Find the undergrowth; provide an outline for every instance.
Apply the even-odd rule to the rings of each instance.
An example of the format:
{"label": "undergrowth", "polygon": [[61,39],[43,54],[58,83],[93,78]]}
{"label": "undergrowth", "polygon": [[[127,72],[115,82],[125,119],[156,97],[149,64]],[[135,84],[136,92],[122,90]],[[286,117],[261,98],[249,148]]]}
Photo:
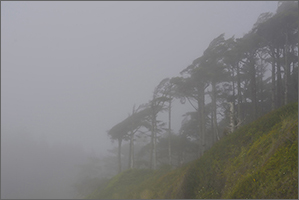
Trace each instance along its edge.
{"label": "undergrowth", "polygon": [[87,198],[122,199],[168,199],[181,198],[185,199],[194,198],[198,199],[205,198],[211,198],[215,199],[224,198],[254,198],[258,199],[271,198],[298,198],[298,103],[293,103],[281,108],[262,117],[252,123],[240,128],[232,134],[225,137],[219,141],[199,159],[189,163],[183,167],[173,170],[167,167],[155,171],[153,170],[138,169],[124,171],[116,176],[103,188],[96,191]]}

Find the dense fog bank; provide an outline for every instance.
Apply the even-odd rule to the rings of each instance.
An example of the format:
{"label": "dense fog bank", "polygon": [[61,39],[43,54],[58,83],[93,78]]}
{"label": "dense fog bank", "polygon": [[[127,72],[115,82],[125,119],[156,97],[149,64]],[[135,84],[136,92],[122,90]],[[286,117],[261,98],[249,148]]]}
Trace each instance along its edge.
{"label": "dense fog bank", "polygon": [[80,177],[84,176],[81,166],[88,162],[88,159],[91,155],[84,151],[79,145],[67,144],[58,144],[50,145],[44,140],[34,140],[29,133],[17,134],[22,137],[17,138],[12,135],[16,135],[12,133],[10,134],[3,134],[1,140],[1,198],[7,199],[8,198],[16,199],[20,198],[25,199],[36,199],[75,198],[77,194],[73,185],[78,182]]}

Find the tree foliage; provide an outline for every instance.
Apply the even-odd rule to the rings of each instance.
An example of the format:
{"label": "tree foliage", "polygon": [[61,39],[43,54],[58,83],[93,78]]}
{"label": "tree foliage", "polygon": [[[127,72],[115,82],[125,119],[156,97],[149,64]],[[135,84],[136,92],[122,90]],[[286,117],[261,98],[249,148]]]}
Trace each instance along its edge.
{"label": "tree foliage", "polygon": [[[188,162],[183,157],[191,157],[195,159],[194,155],[201,157],[206,150],[214,145],[220,138],[233,132],[241,126],[250,122],[270,111],[294,101],[298,101],[298,2],[290,1],[282,1],[279,5],[275,13],[262,13],[252,27],[243,37],[237,38],[233,36],[225,40],[224,32],[212,40],[202,55],[193,60],[190,65],[184,68],[178,76],[164,79],[155,87],[151,100],[141,108],[134,111],[130,116],[114,126],[108,133],[112,140],[119,140],[119,150],[122,141],[133,140],[134,133],[142,127],[148,131],[138,131],[142,135],[148,135],[149,130],[150,141],[145,144],[141,151],[137,153],[140,162],[148,163],[144,166],[155,169],[159,165],[165,164],[167,159],[169,165],[178,166],[180,162]],[[183,105],[188,101],[195,111],[186,113],[179,133],[173,133],[171,129],[171,104],[177,98]],[[163,126],[167,123],[157,120],[158,114],[167,110],[169,114],[168,123],[168,129]],[[176,148],[184,149],[177,152]]]}

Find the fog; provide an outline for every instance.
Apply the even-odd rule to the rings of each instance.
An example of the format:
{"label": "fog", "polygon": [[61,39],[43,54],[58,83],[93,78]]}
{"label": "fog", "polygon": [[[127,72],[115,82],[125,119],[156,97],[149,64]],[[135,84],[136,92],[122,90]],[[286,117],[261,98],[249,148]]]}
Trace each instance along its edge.
{"label": "fog", "polygon": [[[73,185],[80,176],[80,166],[90,162],[89,157],[102,158],[110,154],[106,151],[115,147],[107,135],[107,131],[130,114],[134,103],[138,106],[151,100],[153,91],[162,79],[176,76],[195,59],[200,56],[214,38],[224,32],[227,39],[232,36],[241,37],[250,30],[260,14],[264,12],[275,12],[277,5],[275,1],[229,2],[178,1],[172,2],[106,2],[99,1],[91,2],[78,1],[70,2],[1,2],[1,198],[76,198]],[[172,114],[173,131],[177,134],[182,120],[182,114],[193,109],[188,105],[181,105],[177,101]],[[112,176],[113,169],[105,174],[104,167],[96,173],[90,173],[101,177]]]}

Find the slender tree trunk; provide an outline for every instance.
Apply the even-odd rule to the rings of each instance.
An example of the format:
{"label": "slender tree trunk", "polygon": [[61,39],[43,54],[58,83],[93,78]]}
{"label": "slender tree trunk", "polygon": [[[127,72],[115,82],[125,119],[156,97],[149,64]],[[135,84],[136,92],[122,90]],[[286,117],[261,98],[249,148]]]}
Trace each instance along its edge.
{"label": "slender tree trunk", "polygon": [[233,102],[235,105],[235,76],[234,72],[235,74],[234,69],[233,67],[231,71],[233,72],[231,72],[232,76],[232,92],[233,94],[232,93],[233,98]]}
{"label": "slender tree trunk", "polygon": [[251,84],[251,93],[252,103],[253,119],[254,121],[257,117],[257,106],[256,89],[256,71],[255,66],[254,59],[253,55],[251,55],[249,60],[251,81],[250,86]]}
{"label": "slender tree trunk", "polygon": [[[128,168],[131,169],[131,164],[132,150],[131,146],[132,144],[132,136],[133,135],[129,135],[130,139],[129,146],[129,155],[128,164]],[[132,134],[132,132],[130,133]]]}
{"label": "slender tree trunk", "polygon": [[133,134],[132,144],[131,149],[132,147],[131,153],[132,151],[131,158],[131,168],[133,169],[135,166],[135,160],[134,153],[135,155],[134,150],[134,136]]}
{"label": "slender tree trunk", "polygon": [[217,117],[217,113],[216,96],[216,83],[213,79],[212,81],[212,101],[213,123],[214,140],[214,141],[218,141],[220,139],[219,136],[218,132]]}
{"label": "slender tree trunk", "polygon": [[151,158],[151,168],[156,169],[156,160],[157,162],[156,155],[156,115],[155,106],[156,106],[154,102],[156,100],[154,99],[153,98],[152,107],[152,136],[151,141],[152,141]]}
{"label": "slender tree trunk", "polygon": [[157,137],[156,126],[156,116],[154,116],[153,131],[154,138],[153,139],[154,143],[153,144],[153,168],[155,171],[157,164],[157,151],[156,146],[157,140],[156,142]]}
{"label": "slender tree trunk", "polygon": [[275,110],[276,106],[275,108],[275,100],[276,102],[275,95],[276,88],[275,85],[276,87],[275,80],[275,73],[276,75],[275,66],[275,51],[272,47],[271,51],[272,55],[271,54],[272,58],[272,65],[271,80],[272,80],[271,85],[271,109],[272,111]]}
{"label": "slender tree trunk", "polygon": [[134,168],[134,132],[131,131],[130,139],[130,143],[129,158],[129,168],[132,169]]}
{"label": "slender tree trunk", "polygon": [[264,75],[263,68],[263,61],[264,60],[260,59],[260,67],[257,73],[257,81],[258,79],[257,87],[259,95],[258,99],[260,100],[258,101],[257,102],[257,117],[263,114],[264,112],[265,114],[265,109],[263,105],[264,105],[264,90],[263,79]]}
{"label": "slender tree trunk", "polygon": [[204,87],[204,83],[200,83],[199,92],[199,102],[198,106],[200,114],[199,118],[200,122],[200,130],[202,134],[202,154],[206,149],[206,131],[205,114],[205,103],[204,92],[205,88]]}
{"label": "slender tree trunk", "polygon": [[284,100],[284,105],[287,105],[288,103],[288,90],[289,82],[290,70],[288,60],[288,34],[286,34],[286,43],[284,51],[285,62],[284,69],[284,77],[285,83]]}
{"label": "slender tree trunk", "polygon": [[241,89],[241,85],[240,72],[239,63],[237,63],[237,85],[238,93],[237,91],[238,95],[237,93],[238,99],[238,120],[239,122],[243,120],[241,116],[242,116],[241,111],[242,113],[241,108],[242,100]]}
{"label": "slender tree trunk", "polygon": [[234,114],[234,103],[232,102],[228,102],[230,106],[230,133],[233,133],[235,130]]}
{"label": "slender tree trunk", "polygon": [[122,139],[118,139],[118,161],[119,173],[120,173],[122,169],[121,168],[121,147]]}
{"label": "slender tree trunk", "polygon": [[211,135],[212,133],[211,142],[211,146],[216,142],[215,138],[214,129],[214,117],[213,110],[210,111],[211,115],[211,121],[210,119],[211,127],[211,131],[212,129]]}
{"label": "slender tree trunk", "polygon": [[168,129],[169,133],[168,148],[169,163],[170,167],[172,165],[171,152],[171,105],[172,99],[170,99],[169,102],[169,120],[168,125],[169,125]]}
{"label": "slender tree trunk", "polygon": [[234,132],[235,128],[235,75],[234,68],[232,68],[232,93],[233,91],[232,98],[233,96],[232,101],[232,106],[231,104],[232,108],[231,107],[230,111],[232,115],[231,116],[231,120],[230,118],[232,127],[232,132]]}
{"label": "slender tree trunk", "polygon": [[205,88],[204,87],[204,83],[199,83],[197,87],[197,106],[198,124],[199,124],[198,128],[199,140],[198,157],[201,157],[206,149],[206,142],[205,119],[204,112],[205,114],[204,107],[205,104],[204,99],[204,92]]}
{"label": "slender tree trunk", "polygon": [[277,108],[281,106],[281,100],[282,96],[281,91],[282,84],[281,77],[281,72],[280,57],[280,52],[279,54],[280,49],[278,47],[276,53],[277,66],[276,64],[277,68],[277,85],[276,87],[277,91],[276,95],[277,93]]}
{"label": "slender tree trunk", "polygon": [[151,106],[152,111],[151,122],[151,128],[152,126],[151,133],[151,145],[150,162],[150,169],[155,169],[156,165],[156,142],[155,137],[156,139],[155,130],[156,132],[155,127],[155,122],[156,118],[155,109],[155,102],[154,104],[155,98],[153,98]]}
{"label": "slender tree trunk", "polygon": [[199,146],[198,151],[198,158],[199,158],[203,155],[204,149],[204,140],[203,136],[204,138],[202,131],[201,115],[200,109],[201,111],[200,98],[198,95],[197,103],[198,105],[197,109],[198,123],[199,126],[198,127],[199,145],[198,143]]}
{"label": "slender tree trunk", "polygon": [[153,158],[154,146],[153,142],[154,144],[154,139],[152,138],[154,138],[153,123],[152,121],[152,127],[151,136],[151,140],[150,147],[151,145],[150,152],[150,169],[154,168],[153,167]]}

